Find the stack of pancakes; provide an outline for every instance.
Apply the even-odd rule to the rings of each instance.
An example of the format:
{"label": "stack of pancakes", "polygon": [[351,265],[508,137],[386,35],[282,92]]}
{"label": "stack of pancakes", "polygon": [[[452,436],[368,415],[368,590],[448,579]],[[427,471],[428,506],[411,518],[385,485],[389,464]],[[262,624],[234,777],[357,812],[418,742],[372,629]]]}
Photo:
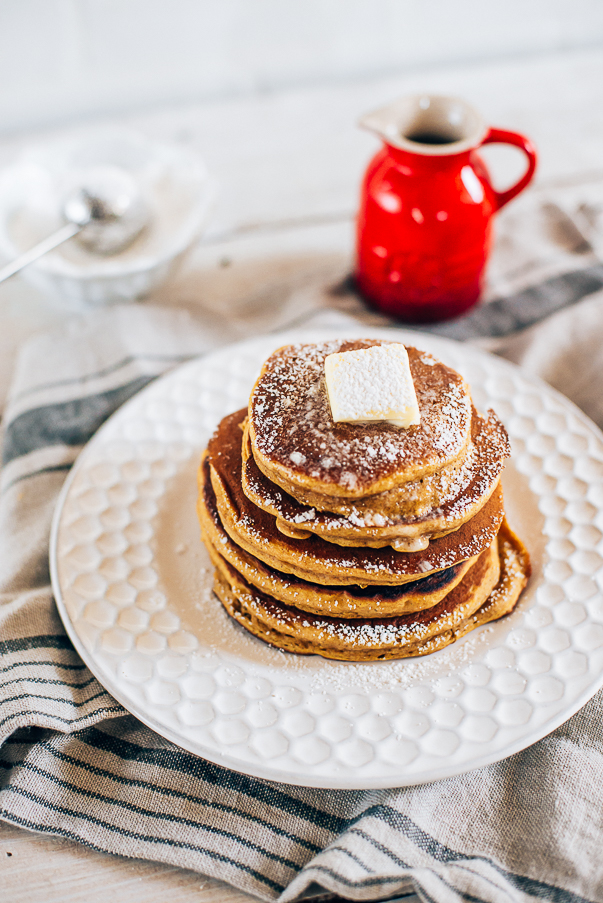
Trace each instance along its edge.
{"label": "stack of pancakes", "polygon": [[211,439],[200,466],[198,512],[204,540],[216,569],[214,590],[230,615],[256,636],[283,650],[346,660],[372,660],[421,655],[440,649],[478,626],[512,611],[530,574],[529,555],[506,523],[499,479],[510,450],[506,431],[493,412],[478,415],[463,377],[428,354],[409,347],[407,351],[421,416],[420,424],[405,429],[385,422],[350,424],[333,422],[324,376],[326,355],[385,344],[375,339],[286,346],[267,360],[246,408],[224,418]]}

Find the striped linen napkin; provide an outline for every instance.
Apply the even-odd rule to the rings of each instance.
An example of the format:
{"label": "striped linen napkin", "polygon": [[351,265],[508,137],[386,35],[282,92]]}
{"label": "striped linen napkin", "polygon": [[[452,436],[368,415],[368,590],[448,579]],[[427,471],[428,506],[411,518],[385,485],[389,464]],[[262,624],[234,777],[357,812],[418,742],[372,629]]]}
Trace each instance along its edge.
{"label": "striped linen napkin", "polygon": [[[603,899],[603,696],[598,696],[550,737],[505,761],[454,779],[411,788],[373,791],[329,791],[285,786],[232,772],[178,749],[129,716],[102,688],[74,652],[54,608],[47,564],[49,524],[59,489],[79,450],[109,414],[148,382],[180,362],[208,350],[210,341],[202,325],[185,312],[143,306],[112,309],[70,322],[58,332],[32,339],[21,353],[4,421],[4,458],[0,502],[0,817],[15,825],[76,840],[98,850],[174,864],[217,877],[265,900],[287,900],[329,892],[357,900],[386,899],[416,892],[423,901],[526,901],[538,898],[566,903]],[[501,350],[564,389],[603,424],[603,292],[598,292],[516,337],[500,339]],[[326,313],[313,322],[348,322],[340,313]]]}

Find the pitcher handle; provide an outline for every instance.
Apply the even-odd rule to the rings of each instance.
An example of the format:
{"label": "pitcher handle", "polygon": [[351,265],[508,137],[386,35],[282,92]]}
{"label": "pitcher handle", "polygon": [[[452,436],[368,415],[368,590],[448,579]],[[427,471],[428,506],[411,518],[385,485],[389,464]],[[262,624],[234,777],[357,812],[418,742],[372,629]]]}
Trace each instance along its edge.
{"label": "pitcher handle", "polygon": [[498,211],[522,191],[530,182],[534,175],[537,163],[537,155],[533,144],[527,137],[514,132],[490,127],[481,145],[497,143],[514,145],[524,152],[528,160],[528,165],[524,174],[516,183],[503,192],[494,191]]}

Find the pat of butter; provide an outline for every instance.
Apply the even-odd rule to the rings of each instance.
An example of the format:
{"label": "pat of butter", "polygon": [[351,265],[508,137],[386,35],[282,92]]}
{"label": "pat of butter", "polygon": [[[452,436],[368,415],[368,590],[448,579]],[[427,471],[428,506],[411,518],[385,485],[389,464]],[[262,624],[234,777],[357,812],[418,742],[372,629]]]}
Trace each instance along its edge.
{"label": "pat of butter", "polygon": [[403,427],[419,424],[420,414],[406,350],[403,344],[394,343],[328,355],[325,360],[325,371],[327,390],[334,422],[361,423],[375,421],[384,421]]}

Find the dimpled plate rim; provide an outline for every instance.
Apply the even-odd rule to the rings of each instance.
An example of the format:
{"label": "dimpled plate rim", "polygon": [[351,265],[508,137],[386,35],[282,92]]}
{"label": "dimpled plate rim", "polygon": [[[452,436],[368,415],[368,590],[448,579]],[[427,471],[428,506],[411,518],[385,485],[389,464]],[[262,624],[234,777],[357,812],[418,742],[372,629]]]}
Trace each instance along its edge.
{"label": "dimpled plate rim", "polygon": [[[261,778],[303,786],[362,789],[412,785],[451,777],[492,763],[523,750],[551,732],[582,707],[603,686],[603,516],[603,434],[578,408],[549,386],[510,363],[469,346],[407,330],[347,326],[339,329],[308,329],[251,339],[188,363],[151,384],[113,414],[80,454],[59,496],[51,529],[50,556],[51,578],[58,609],[75,648],[102,685],[140,721],[184,749],[227,768]],[[510,432],[513,454],[505,489],[511,521],[529,547],[536,569],[515,613],[426,658],[367,664],[330,662],[318,657],[287,656],[252,637],[224,615],[226,639],[203,645],[159,580],[152,540],[170,511],[158,512],[157,504],[187,467],[192,475],[197,457],[219,417],[243,405],[263,360],[277,347],[295,341],[317,341],[341,337],[379,336],[419,346],[459,369],[468,379],[478,408],[495,407]],[[220,605],[208,593],[210,568],[203,576],[205,597],[198,616],[220,619]],[[169,393],[189,388],[182,412]],[[166,553],[177,574],[181,548]],[[108,531],[94,519],[111,516]],[[137,520],[128,515],[128,506],[139,506]],[[109,492],[123,497],[107,505]],[[201,429],[193,425],[203,415],[207,421]],[[107,461],[109,450],[121,464]]]}

